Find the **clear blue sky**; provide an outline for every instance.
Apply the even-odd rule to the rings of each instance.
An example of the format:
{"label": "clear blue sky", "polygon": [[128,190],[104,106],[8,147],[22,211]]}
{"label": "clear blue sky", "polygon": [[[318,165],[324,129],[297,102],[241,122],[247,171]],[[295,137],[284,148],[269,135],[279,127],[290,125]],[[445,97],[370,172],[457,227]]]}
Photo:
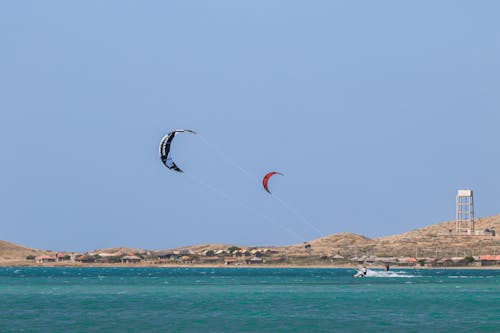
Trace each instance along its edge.
{"label": "clear blue sky", "polygon": [[[496,1],[227,1],[7,1],[0,3],[0,203],[0,239],[42,249],[83,251],[115,245],[156,249],[203,243],[233,243],[243,245],[276,245],[296,243],[319,237],[314,227],[325,235],[349,231],[372,237],[402,232],[454,218],[456,191],[461,188],[475,189],[476,216],[500,214],[500,139],[500,3]],[[178,127],[198,130],[203,136],[182,135],[173,143],[174,160],[187,172],[182,176],[163,167],[158,156],[158,142],[165,133]],[[286,174],[272,178],[271,189],[289,208],[266,193],[260,186],[260,177],[272,169]]]}

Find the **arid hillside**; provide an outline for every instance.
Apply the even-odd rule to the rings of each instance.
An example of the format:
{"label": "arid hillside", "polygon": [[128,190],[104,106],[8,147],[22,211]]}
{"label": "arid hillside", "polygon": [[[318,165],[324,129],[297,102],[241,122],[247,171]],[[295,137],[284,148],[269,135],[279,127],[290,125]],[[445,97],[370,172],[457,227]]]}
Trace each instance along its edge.
{"label": "arid hillside", "polygon": [[332,256],[338,254],[345,254],[350,251],[354,253],[356,248],[365,246],[368,244],[372,244],[373,240],[361,235],[350,233],[340,233],[320,238],[306,243],[274,248],[279,251],[287,253],[290,256],[302,256],[306,255],[321,256]]}
{"label": "arid hillside", "polygon": [[[474,235],[458,236],[454,234],[455,225],[455,221],[447,221],[411,231],[406,233],[374,239],[374,243],[372,248],[367,248],[368,251],[374,252],[379,255],[386,253],[391,253],[394,255],[403,255],[423,257],[440,257],[469,256],[485,254],[495,254],[500,252],[500,237],[497,233],[494,237],[486,233],[483,235]],[[493,216],[476,219],[475,229],[479,232],[484,232],[485,230],[500,231],[500,215]]]}
{"label": "arid hillside", "polygon": [[[364,236],[351,233],[340,233],[312,240],[307,243],[276,247],[271,247],[273,251],[293,256],[324,256],[331,257],[337,255],[346,257],[359,256],[400,257],[444,257],[467,256],[486,254],[500,254],[500,236],[482,235],[468,235],[458,236],[454,234],[455,226],[455,221],[447,221],[425,227],[401,234],[371,239]],[[476,231],[482,232],[487,229],[495,231],[500,229],[500,215],[476,219]],[[219,250],[230,247],[229,245],[208,245],[204,245],[184,247],[176,250],[191,250],[196,253],[206,250]]]}
{"label": "arid hillside", "polygon": [[[175,252],[188,253],[205,256],[207,252],[229,254],[228,249],[239,248],[243,251],[273,253],[278,256],[295,257],[330,257],[339,256],[347,258],[367,256],[388,257],[417,257],[421,258],[430,257],[446,257],[473,256],[491,254],[500,254],[500,235],[494,235],[496,230],[500,230],[500,215],[476,219],[476,230],[481,234],[477,235],[463,235],[459,236],[454,234],[455,221],[449,221],[436,224],[397,235],[371,239],[364,236],[351,233],[343,233],[327,236],[304,243],[284,246],[251,246],[220,244],[209,244],[186,246],[179,248],[154,251],[121,247],[96,250],[92,252],[96,254],[117,252],[142,254],[155,253],[170,253]],[[54,253],[30,248],[0,240],[0,262],[5,265],[11,262],[24,261],[27,256],[54,255]],[[67,252],[73,252],[69,248]]]}
{"label": "arid hillside", "polygon": [[[455,226],[455,221],[447,221],[411,231],[406,233],[378,238],[370,239],[356,234],[338,234],[325,237],[309,242],[311,255],[321,255],[332,256],[338,254],[346,257],[353,256],[404,257],[442,257],[469,256],[485,254],[500,254],[500,236],[482,235],[470,235],[458,236],[454,234]],[[500,215],[476,219],[475,230],[481,232],[485,230],[500,230]],[[289,255],[302,255],[306,252],[304,244],[279,248],[289,252]]]}
{"label": "arid hillside", "polygon": [[12,261],[13,262],[26,259],[27,256],[37,256],[51,253],[50,252],[41,250],[34,249],[15,244],[6,241],[0,240],[0,261],[4,262],[8,262]]}

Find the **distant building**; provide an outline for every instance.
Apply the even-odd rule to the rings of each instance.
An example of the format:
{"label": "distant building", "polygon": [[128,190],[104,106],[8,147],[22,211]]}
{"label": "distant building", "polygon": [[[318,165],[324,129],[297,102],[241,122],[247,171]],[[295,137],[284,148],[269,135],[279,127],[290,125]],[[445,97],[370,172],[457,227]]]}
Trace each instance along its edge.
{"label": "distant building", "polygon": [[216,256],[213,256],[209,257],[200,257],[199,259],[200,263],[205,264],[215,264],[219,262],[222,262],[222,259]]}
{"label": "distant building", "polygon": [[475,235],[486,236],[495,236],[495,230],[487,229],[483,229],[485,230],[477,230],[475,231]]}
{"label": "distant building", "polygon": [[234,257],[225,257],[224,260],[225,265],[232,265],[237,263],[237,259]]}
{"label": "distant building", "polygon": [[473,195],[473,191],[468,189],[463,189],[458,191],[456,199],[456,231],[455,231],[457,235],[475,235],[474,206]]}
{"label": "distant building", "polygon": [[416,265],[417,261],[417,259],[413,257],[404,257],[400,258],[397,258],[397,264],[400,265],[405,265],[412,266]]}
{"label": "distant building", "polygon": [[500,255],[483,255],[478,257],[481,263],[481,267],[482,266],[496,265],[500,263]]}
{"label": "distant building", "polygon": [[66,253],[57,253],[56,258],[57,261],[69,261],[71,259],[71,255]]}
{"label": "distant building", "polygon": [[248,264],[261,264],[263,263],[263,259],[259,257],[252,257],[251,259],[247,259],[246,262]]}
{"label": "distant building", "polygon": [[139,257],[135,255],[127,255],[122,257],[121,260],[122,263],[139,263],[142,259]]}
{"label": "distant building", "polygon": [[334,260],[342,261],[346,258],[338,254],[335,255],[331,258]]}
{"label": "distant building", "polygon": [[441,258],[443,259],[439,259],[436,263],[436,267],[437,266],[447,267],[454,266],[454,263],[452,259],[450,258]]}
{"label": "distant building", "polygon": [[87,263],[92,263],[96,261],[96,259],[97,259],[95,255],[83,254],[84,255],[77,256],[75,259],[76,262]]}
{"label": "distant building", "polygon": [[42,255],[35,258],[36,262],[41,263],[51,262],[55,262],[56,261],[56,257],[55,256],[43,255]]}

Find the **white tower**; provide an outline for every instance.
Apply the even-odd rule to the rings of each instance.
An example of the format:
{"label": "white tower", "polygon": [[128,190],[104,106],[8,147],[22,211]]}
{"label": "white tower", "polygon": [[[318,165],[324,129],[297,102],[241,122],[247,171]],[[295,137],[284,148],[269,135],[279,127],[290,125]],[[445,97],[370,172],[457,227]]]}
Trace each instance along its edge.
{"label": "white tower", "polygon": [[473,190],[458,190],[457,196],[456,221],[456,235],[473,235],[475,226],[474,215]]}

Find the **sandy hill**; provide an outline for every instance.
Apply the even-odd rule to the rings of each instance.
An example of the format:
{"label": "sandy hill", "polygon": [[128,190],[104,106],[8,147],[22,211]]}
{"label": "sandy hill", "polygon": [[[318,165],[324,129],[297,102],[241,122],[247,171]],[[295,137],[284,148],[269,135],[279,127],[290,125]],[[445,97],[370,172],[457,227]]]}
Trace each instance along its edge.
{"label": "sandy hill", "polygon": [[[198,254],[210,250],[214,251],[227,249],[233,246],[237,246],[244,249],[271,249],[277,253],[300,257],[307,256],[329,256],[340,255],[345,257],[360,256],[399,257],[447,257],[489,254],[500,254],[500,235],[492,236],[481,235],[461,236],[454,235],[455,221],[448,221],[428,226],[401,234],[371,239],[364,236],[351,233],[342,233],[331,235],[310,241],[306,243],[283,246],[245,246],[230,244],[206,244],[182,247],[169,250],[151,251],[155,253],[166,251],[183,250],[191,250]],[[52,252],[34,249],[0,240],[0,261],[4,264],[18,260],[23,260],[30,255],[55,254]],[[476,219],[476,230],[480,231],[488,229],[500,232],[500,215]],[[145,253],[150,251],[142,249],[118,247],[95,250],[94,253],[113,253],[119,251],[125,253]],[[310,248],[305,248],[308,243]]]}
{"label": "sandy hill", "polygon": [[[406,233],[378,238],[373,240],[373,244],[368,244],[361,249],[366,254],[375,254],[381,256],[413,256],[424,257],[428,256],[439,257],[467,256],[472,255],[493,254],[500,250],[500,238],[498,234],[494,237],[490,236],[458,236],[453,234],[455,227],[455,221],[447,221],[411,231]],[[496,215],[477,219],[475,225],[476,230],[481,231],[487,229],[491,229],[500,231],[500,215]]]}
{"label": "sandy hill", "polygon": [[371,239],[361,235],[350,233],[340,233],[313,240],[303,244],[298,244],[286,246],[278,247],[275,248],[276,250],[288,253],[291,256],[302,256],[308,253],[305,245],[310,244],[310,255],[330,256],[344,252],[345,250],[372,243]]}
{"label": "sandy hill", "polygon": [[213,251],[224,250],[237,245],[229,244],[203,244],[201,245],[185,246],[174,249],[175,250],[191,250],[196,253],[200,253],[204,251]]}
{"label": "sandy hill", "polygon": [[[289,256],[326,256],[341,255],[345,257],[360,256],[401,257],[447,257],[492,254],[500,252],[500,236],[488,236],[470,235],[458,236],[453,234],[455,227],[455,221],[446,221],[401,234],[371,239],[364,236],[351,233],[340,233],[312,240],[307,243],[272,247],[256,247],[260,248],[269,248]],[[476,219],[476,230],[492,229],[500,231],[500,215],[493,216]],[[201,245],[184,247],[181,249],[190,249],[197,253],[208,250],[228,249],[231,245],[218,244],[214,245],[207,244]],[[310,244],[310,250],[306,249],[305,244]],[[243,248],[249,247],[239,246]]]}
{"label": "sandy hill", "polygon": [[365,244],[372,241],[369,238],[359,235],[351,233],[341,233],[317,239],[306,243],[281,246],[246,246],[230,244],[207,244],[181,247],[162,251],[191,250],[196,253],[201,253],[210,250],[214,251],[227,249],[233,246],[236,246],[246,250],[250,249],[273,250],[280,253],[286,253],[291,256],[303,256],[308,254],[305,245],[310,243],[311,247],[311,255],[331,255],[333,250],[335,255],[342,248]]}
{"label": "sandy hill", "polygon": [[[448,235],[452,234],[455,229],[455,221],[453,220],[439,223],[414,230],[406,233],[378,238],[378,240],[390,240],[411,239],[415,239],[424,238],[430,235]],[[494,215],[494,216],[479,218],[475,220],[475,226],[476,230],[480,230],[491,229],[500,231],[500,215]]]}
{"label": "sandy hill", "polygon": [[36,256],[51,253],[48,251],[34,249],[11,243],[6,241],[0,240],[0,261],[6,262],[7,261],[11,261],[22,260],[26,258],[27,256],[31,255]]}
{"label": "sandy hill", "polygon": [[143,254],[149,251],[146,250],[137,248],[121,247],[116,247],[112,248],[108,248],[98,249],[90,252],[94,254],[107,253],[113,253],[134,254]]}

